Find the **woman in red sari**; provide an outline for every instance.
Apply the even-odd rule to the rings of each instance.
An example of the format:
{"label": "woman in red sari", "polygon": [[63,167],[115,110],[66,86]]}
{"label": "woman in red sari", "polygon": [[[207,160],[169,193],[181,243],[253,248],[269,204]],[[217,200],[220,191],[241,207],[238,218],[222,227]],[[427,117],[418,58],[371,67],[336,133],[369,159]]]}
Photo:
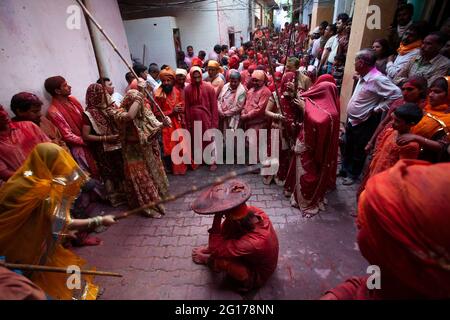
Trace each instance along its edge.
{"label": "woman in red sari", "polygon": [[298,134],[294,149],[295,155],[291,160],[288,176],[285,186],[285,191],[292,192],[291,199],[291,204],[301,210],[303,215],[310,217],[318,213],[319,209],[324,211],[324,204],[326,204],[325,193],[335,187],[339,139],[340,109],[338,93],[336,85],[332,83],[331,81],[320,81],[308,90],[302,93],[299,99],[294,99],[294,107],[298,107],[303,114],[303,122]]}
{"label": "woman in red sari", "polygon": [[450,188],[450,167],[450,163],[434,164],[418,160],[399,160],[395,166],[369,179],[365,190],[359,199],[357,224],[359,229],[357,240],[361,253],[371,265],[377,265],[381,271],[381,288],[369,290],[367,284],[368,277],[353,277],[325,294],[322,299],[334,300],[405,299],[450,299],[450,293],[450,224]]}

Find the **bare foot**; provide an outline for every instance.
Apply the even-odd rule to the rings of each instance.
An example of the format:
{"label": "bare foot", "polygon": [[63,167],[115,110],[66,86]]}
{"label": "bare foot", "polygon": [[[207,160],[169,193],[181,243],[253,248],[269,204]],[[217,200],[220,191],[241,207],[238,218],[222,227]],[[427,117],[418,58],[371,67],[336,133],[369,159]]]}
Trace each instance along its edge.
{"label": "bare foot", "polygon": [[210,256],[210,254],[206,254],[199,251],[201,250],[193,252],[192,253],[192,258],[194,262],[194,263],[199,264],[206,265]]}
{"label": "bare foot", "polygon": [[102,240],[100,238],[92,236],[87,236],[82,239],[78,239],[73,242],[73,245],[81,247],[82,246],[96,246],[101,244],[102,242]]}
{"label": "bare foot", "polygon": [[197,247],[192,250],[192,254],[198,254],[196,253],[207,254],[211,254],[210,250],[209,250],[208,246],[199,246],[201,247]]}

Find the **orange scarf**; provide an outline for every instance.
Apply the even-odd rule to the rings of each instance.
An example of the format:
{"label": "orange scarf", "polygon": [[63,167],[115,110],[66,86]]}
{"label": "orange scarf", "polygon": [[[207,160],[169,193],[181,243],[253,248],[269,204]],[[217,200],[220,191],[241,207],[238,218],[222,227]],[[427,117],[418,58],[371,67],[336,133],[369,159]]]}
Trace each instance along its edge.
{"label": "orange scarf", "polygon": [[397,51],[400,55],[404,55],[417,48],[421,46],[422,45],[422,41],[420,40],[418,40],[408,45],[403,45],[401,42],[399,47],[397,50]]}
{"label": "orange scarf", "polygon": [[[428,139],[432,138],[438,130],[443,129],[446,131],[450,130],[450,114],[447,110],[449,109],[450,103],[450,77],[446,76],[448,77],[443,77],[447,82],[448,85],[447,102],[438,106],[432,107],[427,99],[425,108],[424,109],[424,116],[418,124],[412,128],[411,132],[415,134],[420,135]],[[437,118],[441,123],[436,120]],[[445,125],[445,127],[442,126]]]}
{"label": "orange scarf", "polygon": [[424,110],[424,115],[421,121],[417,125],[412,128],[411,132],[415,134],[420,135],[428,139],[430,139],[435,135],[438,130],[442,129],[442,125],[437,121],[431,117],[426,115],[429,114],[436,118],[440,120],[444,123],[446,127],[450,129],[450,113],[445,112],[448,110],[449,106],[448,104],[444,104],[434,107],[433,108],[428,102]]}

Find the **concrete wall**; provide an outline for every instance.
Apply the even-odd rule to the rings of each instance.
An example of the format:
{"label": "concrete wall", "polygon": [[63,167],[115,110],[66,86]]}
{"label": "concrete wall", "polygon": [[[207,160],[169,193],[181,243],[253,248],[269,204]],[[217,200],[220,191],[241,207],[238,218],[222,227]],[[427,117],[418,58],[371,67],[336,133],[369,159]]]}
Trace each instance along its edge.
{"label": "concrete wall", "polygon": [[[312,0],[305,0],[304,6],[303,9],[303,19],[302,23],[308,25],[309,25],[309,17],[310,13],[312,15],[314,5],[314,1]],[[313,29],[318,25],[315,25],[311,24],[311,29]]]}
{"label": "concrete wall", "polygon": [[[124,26],[117,1],[118,0],[88,0],[86,3],[98,22],[102,27],[128,62],[131,63],[130,52]],[[100,55],[103,63],[103,70],[106,76],[112,80],[117,92],[123,94],[128,84],[125,79],[125,75],[129,70],[105,38],[96,28],[92,28],[96,35],[94,35],[98,40],[100,52],[97,54]]]}
{"label": "concrete wall", "polygon": [[[161,17],[174,17],[177,25],[180,31],[181,42],[184,52],[188,45],[193,45],[196,56],[199,50],[210,52],[216,44],[228,44],[228,27],[234,26],[235,31],[242,31],[244,41],[249,40],[249,14],[248,5],[244,5],[243,2],[247,3],[247,1],[235,0],[222,0],[218,1],[208,1],[196,3],[185,8],[164,8],[157,10],[150,10],[137,13],[129,13],[124,16],[124,24],[126,25],[128,21],[132,20]],[[240,46],[240,34],[235,35],[236,44]],[[141,46],[138,57],[142,57],[142,46]],[[221,10],[217,11],[217,7],[227,10]],[[127,36],[131,36],[127,30]],[[170,39],[170,44],[174,41]],[[164,55],[161,59],[165,59]]]}
{"label": "concrete wall", "polygon": [[229,45],[228,27],[234,27],[234,32],[241,31],[241,33],[235,33],[235,46],[239,47],[241,44],[240,38],[242,34],[244,43],[249,40],[249,12],[242,3],[244,1],[228,0],[220,1],[220,6],[227,8],[234,8],[237,10],[223,10],[219,11],[219,34],[221,39],[220,43]]}
{"label": "concrete wall", "polygon": [[124,24],[128,40],[130,51],[134,59],[137,58],[142,62],[144,43],[146,46],[146,52],[144,64],[147,66],[151,63],[156,63],[160,66],[163,64],[167,64],[176,69],[176,55],[173,34],[173,29],[178,27],[174,17],[159,17],[157,18],[150,18],[124,21]]}
{"label": "concrete wall", "polygon": [[[393,20],[395,10],[391,10],[397,6],[397,0],[387,3],[383,0],[357,0],[355,4],[354,14],[352,24],[352,29],[350,37],[345,68],[340,103],[341,101],[341,121],[345,123],[347,105],[352,95],[354,82],[352,78],[355,72],[354,65],[356,54],[361,48],[370,47],[375,39],[385,37],[389,34],[388,29]],[[381,28],[372,30],[367,28],[368,6],[371,5],[378,5],[381,10]]]}
{"label": "concrete wall", "polygon": [[[1,0],[0,5],[0,68],[2,72],[0,83],[0,103],[8,109],[12,95],[21,91],[27,91],[37,94],[44,102],[44,110],[48,107],[50,97],[45,91],[43,85],[46,78],[55,75],[63,75],[72,86],[73,94],[84,104],[86,90],[89,84],[98,80],[98,73],[93,49],[88,30],[83,16],[81,16],[81,28],[77,30],[71,30],[66,27],[66,21],[70,15],[66,11],[69,6],[75,3],[71,0],[61,0],[57,1],[45,0]],[[129,57],[121,19],[116,0],[96,0],[93,13],[108,32],[113,33],[118,46],[124,51],[125,56]],[[119,91],[125,87],[124,70],[121,64],[116,62],[113,50],[106,52],[107,59],[110,63],[108,72]]]}
{"label": "concrete wall", "polygon": [[333,20],[332,22],[334,10],[334,3],[328,2],[314,1],[312,16],[312,28],[314,28],[319,25],[322,21],[327,21],[330,23],[334,22]]}
{"label": "concrete wall", "polygon": [[[185,52],[188,45],[193,45],[195,54],[200,50],[211,51],[214,45],[219,43],[220,39],[218,30],[217,6],[216,2],[209,2],[200,2],[187,8],[162,8],[158,10],[150,10],[131,14],[127,14],[123,17],[125,26],[131,20],[164,17],[174,17],[178,28],[180,29],[180,35],[182,47]],[[134,40],[129,38],[135,38],[127,29],[127,36],[131,45]],[[138,57],[142,57],[142,44],[139,53]],[[162,56],[157,59],[166,59]],[[174,42],[172,38],[170,45]]]}
{"label": "concrete wall", "polygon": [[221,42],[221,38],[225,41],[224,34],[219,34],[219,30],[217,8],[217,2],[207,2],[202,4],[201,11],[185,10],[187,11],[176,10],[175,16],[180,30],[181,40],[183,50],[186,51],[187,45],[192,45],[194,48],[195,55],[197,55],[198,51],[203,50],[209,53],[216,44],[225,44]]}
{"label": "concrete wall", "polygon": [[351,15],[351,11],[354,0],[335,0],[334,11],[333,17],[333,21],[336,21],[337,17],[340,13],[347,13],[350,17]]}

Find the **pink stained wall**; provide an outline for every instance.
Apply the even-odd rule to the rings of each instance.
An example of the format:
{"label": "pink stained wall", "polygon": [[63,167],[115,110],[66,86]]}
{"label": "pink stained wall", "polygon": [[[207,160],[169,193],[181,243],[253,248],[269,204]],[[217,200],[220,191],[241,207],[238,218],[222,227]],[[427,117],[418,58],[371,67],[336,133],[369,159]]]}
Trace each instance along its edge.
{"label": "pink stained wall", "polygon": [[[15,93],[23,91],[35,93],[44,101],[44,110],[48,107],[51,98],[46,92],[43,85],[46,78],[55,75],[63,75],[72,87],[72,93],[84,106],[86,90],[89,84],[94,82],[99,78],[93,49],[90,37],[83,15],[81,15],[81,28],[77,30],[70,30],[65,23],[71,15],[67,11],[69,6],[76,4],[74,0],[1,0],[0,5],[0,68],[2,75],[0,82],[0,102],[8,110],[11,98]],[[93,14],[106,31],[111,34],[119,49],[129,58],[128,47],[119,10],[116,0],[95,0]],[[112,49],[108,51],[104,49],[107,63],[107,73],[115,84],[118,91],[123,91],[126,85],[124,77],[126,70],[121,64],[117,63],[115,55]]]}

